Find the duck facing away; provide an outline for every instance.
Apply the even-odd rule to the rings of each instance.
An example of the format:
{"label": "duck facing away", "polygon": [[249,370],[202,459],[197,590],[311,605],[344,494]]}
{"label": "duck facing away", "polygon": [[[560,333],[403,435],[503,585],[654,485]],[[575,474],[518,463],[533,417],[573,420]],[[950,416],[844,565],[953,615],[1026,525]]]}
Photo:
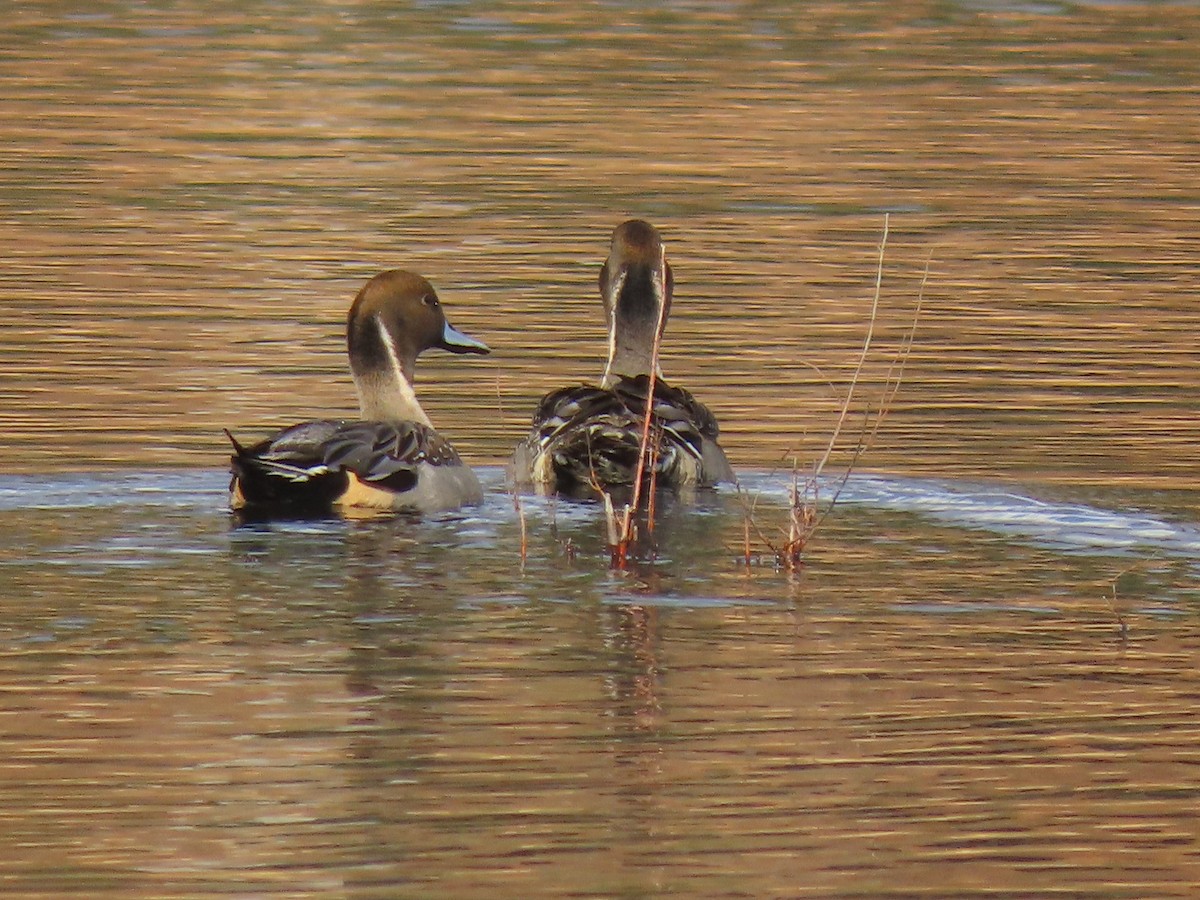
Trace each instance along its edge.
{"label": "duck facing away", "polygon": [[[517,481],[567,493],[587,493],[590,489],[632,485],[637,477],[647,402],[651,403],[651,435],[658,438],[653,469],[648,465],[642,474],[664,487],[707,486],[734,480],[734,474],[718,441],[719,427],[714,415],[687,391],[664,382],[657,365],[656,343],[661,340],[672,300],[673,278],[658,231],[643,220],[629,220],[614,229],[609,255],[600,272],[599,286],[608,323],[608,360],[599,386],[568,386],[545,395],[536,409],[530,435],[518,447],[512,458]],[[653,398],[649,398],[652,371],[654,376]]]}
{"label": "duck facing away", "polygon": [[358,293],[348,314],[347,341],[350,365],[360,404],[360,421],[318,420],[291,426],[248,448],[233,439],[231,509],[262,513],[318,514],[354,508],[435,512],[480,502],[483,494],[475,475],[445,438],[435,430],[417,400],[412,386],[415,361],[424,350],[437,347],[454,353],[488,354],[488,346],[454,329],[446,319],[434,287],[421,276],[396,269],[373,277]]}

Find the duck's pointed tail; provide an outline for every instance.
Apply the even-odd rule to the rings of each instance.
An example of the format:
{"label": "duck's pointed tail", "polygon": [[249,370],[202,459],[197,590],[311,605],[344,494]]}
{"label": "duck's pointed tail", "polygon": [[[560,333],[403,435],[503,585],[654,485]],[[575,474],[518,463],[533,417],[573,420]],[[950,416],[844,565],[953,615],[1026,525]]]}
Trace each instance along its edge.
{"label": "duck's pointed tail", "polygon": [[241,457],[245,455],[245,449],[227,428],[223,428],[222,430],[231,443],[237,456]]}

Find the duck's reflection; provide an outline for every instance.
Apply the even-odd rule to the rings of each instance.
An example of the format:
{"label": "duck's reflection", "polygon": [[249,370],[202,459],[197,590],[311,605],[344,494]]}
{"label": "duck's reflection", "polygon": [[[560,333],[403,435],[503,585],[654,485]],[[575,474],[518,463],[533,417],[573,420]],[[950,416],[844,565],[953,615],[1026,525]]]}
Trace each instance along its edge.
{"label": "duck's reflection", "polygon": [[359,826],[361,846],[387,849],[395,878],[432,855],[450,857],[458,846],[486,841],[496,855],[563,851],[582,840],[596,841],[588,822],[618,823],[637,840],[619,842],[625,848],[651,845],[653,823],[663,817],[665,744],[670,741],[669,662],[663,658],[673,613],[669,598],[705,582],[722,557],[713,551],[738,524],[720,497],[707,504],[664,495],[658,505],[656,526],[623,571],[610,569],[601,507],[564,500],[527,503],[529,552],[520,569],[520,526],[510,502],[501,498],[481,516],[415,520],[392,516],[299,522],[240,523],[231,534],[236,592],[256,610],[260,594],[291,599],[272,610],[271,635],[339,645],[344,679],[345,733],[333,736],[344,744],[345,816]]}

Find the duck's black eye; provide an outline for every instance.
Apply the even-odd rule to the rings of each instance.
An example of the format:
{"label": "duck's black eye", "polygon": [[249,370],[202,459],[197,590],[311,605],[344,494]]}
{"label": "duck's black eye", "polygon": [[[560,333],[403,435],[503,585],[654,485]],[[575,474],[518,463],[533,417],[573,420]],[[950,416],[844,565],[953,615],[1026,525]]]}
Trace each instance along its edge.
{"label": "duck's black eye", "polygon": [[422,297],[422,301],[426,306],[433,307],[439,306],[438,298],[433,294],[427,294]]}

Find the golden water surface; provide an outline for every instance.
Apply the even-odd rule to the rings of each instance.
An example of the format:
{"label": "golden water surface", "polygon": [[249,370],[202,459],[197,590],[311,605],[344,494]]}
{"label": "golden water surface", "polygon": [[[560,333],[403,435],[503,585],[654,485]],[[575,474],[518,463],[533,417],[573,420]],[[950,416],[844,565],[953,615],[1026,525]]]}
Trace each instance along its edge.
{"label": "golden water surface", "polygon": [[456,323],[496,346],[492,360],[427,359],[422,387],[437,422],[479,462],[504,458],[544,390],[598,373],[604,334],[594,281],[613,226],[630,215],[649,218],[663,229],[679,286],[665,353],[666,370],[717,408],[737,462],[771,466],[790,449],[810,457],[830,429],[867,323],[884,214],[890,212],[879,341],[867,372],[878,385],[930,267],[918,338],[888,428],[868,462],[880,468],[1179,484],[1200,475],[1196,302],[1200,119],[1195,114],[1200,14],[1193,6],[1131,5],[1042,14],[946,4],[683,5],[652,13],[602,6],[464,4],[394,12],[363,5],[156,12],[112,4],[79,14],[69,5],[33,4],[14,11],[0,67],[5,144],[3,199],[3,466],[27,471],[112,465],[208,465],[223,453],[222,425],[257,434],[269,423],[354,409],[340,334],[346,306],[362,281],[385,267],[414,267],[439,285]]}
{"label": "golden water surface", "polygon": [[[1200,7],[1157,3],[479,3],[71,4],[45,0],[8,9],[0,54],[0,800],[0,889],[22,895],[259,896],[1191,897],[1200,889],[1197,545],[1200,397]],[[677,283],[663,370],[714,408],[731,461],[751,474],[819,459],[839,418],[868,330],[886,221],[877,321],[834,463],[839,466],[881,403],[922,297],[902,385],[858,470],[951,486],[985,483],[1064,505],[1062,519],[1113,522],[1114,545],[1029,538],[924,514],[931,487],[900,511],[866,501],[833,517],[802,576],[737,565],[742,514],[729,496],[680,518],[658,561],[628,575],[609,572],[594,509],[529,502],[533,539],[521,569],[515,515],[494,469],[484,510],[442,520],[232,529],[223,512],[224,426],[249,440],[299,419],[355,413],[343,342],[345,310],[361,283],[383,268],[413,268],[435,282],[453,324],[492,346],[489,358],[426,355],[416,388],[433,421],[474,464],[502,464],[544,391],[599,375],[605,343],[596,279],[613,226],[636,215],[661,228]],[[1119,547],[1126,512],[1161,524]],[[990,524],[1026,515],[997,499]]]}

